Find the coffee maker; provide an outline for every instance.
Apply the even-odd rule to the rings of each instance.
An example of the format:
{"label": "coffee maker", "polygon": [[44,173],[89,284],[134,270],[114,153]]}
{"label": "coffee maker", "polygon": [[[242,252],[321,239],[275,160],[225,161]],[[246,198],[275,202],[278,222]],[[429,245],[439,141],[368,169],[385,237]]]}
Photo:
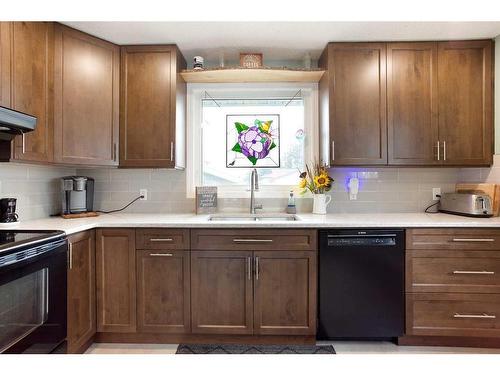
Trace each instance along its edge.
{"label": "coffee maker", "polygon": [[94,187],[94,179],[89,177],[81,176],[66,176],[61,179],[62,187],[62,213],[66,215],[70,214],[90,212],[93,211]]}
{"label": "coffee maker", "polygon": [[17,222],[18,220],[18,216],[15,211],[16,209],[16,198],[4,198],[0,199],[0,223],[10,223]]}

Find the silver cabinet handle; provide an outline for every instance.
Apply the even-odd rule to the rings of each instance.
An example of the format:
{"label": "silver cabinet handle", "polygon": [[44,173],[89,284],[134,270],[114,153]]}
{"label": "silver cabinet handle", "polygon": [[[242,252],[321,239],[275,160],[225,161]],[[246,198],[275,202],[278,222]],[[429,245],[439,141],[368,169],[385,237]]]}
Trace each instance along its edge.
{"label": "silver cabinet handle", "polygon": [[148,241],[153,242],[171,242],[174,240],[171,238],[152,238]]}
{"label": "silver cabinet handle", "polygon": [[252,275],[251,274],[251,257],[248,257],[247,260],[247,274],[248,280],[251,280]]}
{"label": "silver cabinet handle", "polygon": [[443,141],[443,160],[446,161],[446,141]]}
{"label": "silver cabinet handle", "polygon": [[69,268],[71,271],[72,267],[73,253],[73,244],[71,243],[69,243],[69,257],[68,262]]}
{"label": "silver cabinet handle", "polygon": [[259,271],[260,273],[259,266],[259,257],[256,257],[255,260],[255,266],[256,280],[259,280]]}
{"label": "silver cabinet handle", "polygon": [[271,239],[233,239],[233,242],[238,243],[270,243],[274,241]]}
{"label": "silver cabinet handle", "polygon": [[453,274],[458,274],[475,275],[493,275],[496,273],[493,271],[468,271],[460,270],[457,270],[453,271]]}
{"label": "silver cabinet handle", "polygon": [[489,238],[454,238],[453,237],[452,242],[495,242],[495,239]]}
{"label": "silver cabinet handle", "polygon": [[437,161],[440,161],[440,142],[438,139],[437,144]]}
{"label": "silver cabinet handle", "polygon": [[25,134],[26,133],[22,133],[22,153],[24,154],[26,150]]}
{"label": "silver cabinet handle", "polygon": [[116,141],[113,145],[113,161],[116,161],[117,159],[117,146]]}
{"label": "silver cabinet handle", "polygon": [[490,315],[486,313],[478,314],[466,314],[456,313],[452,316],[455,318],[468,318],[487,319],[496,319],[496,315]]}
{"label": "silver cabinet handle", "polygon": [[150,254],[149,255],[149,256],[156,257],[171,257],[174,255],[171,253],[152,253]]}
{"label": "silver cabinet handle", "polygon": [[331,145],[331,160],[334,161],[335,159],[335,142],[336,141],[332,140]]}
{"label": "silver cabinet handle", "polygon": [[170,156],[170,160],[173,161],[174,159],[174,142],[171,142]]}

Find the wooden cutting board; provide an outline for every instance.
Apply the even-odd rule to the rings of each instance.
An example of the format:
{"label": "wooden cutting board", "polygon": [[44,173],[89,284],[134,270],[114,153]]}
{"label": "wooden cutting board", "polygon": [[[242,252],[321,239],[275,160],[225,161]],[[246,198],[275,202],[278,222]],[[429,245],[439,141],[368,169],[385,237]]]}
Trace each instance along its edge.
{"label": "wooden cutting board", "polygon": [[489,195],[492,200],[493,206],[493,216],[499,216],[500,212],[500,185],[488,183],[457,183],[456,186],[456,192],[482,193]]}
{"label": "wooden cutting board", "polygon": [[85,213],[69,214],[62,214],[61,216],[65,219],[74,219],[78,218],[95,217],[100,215],[96,212],[83,212]]}

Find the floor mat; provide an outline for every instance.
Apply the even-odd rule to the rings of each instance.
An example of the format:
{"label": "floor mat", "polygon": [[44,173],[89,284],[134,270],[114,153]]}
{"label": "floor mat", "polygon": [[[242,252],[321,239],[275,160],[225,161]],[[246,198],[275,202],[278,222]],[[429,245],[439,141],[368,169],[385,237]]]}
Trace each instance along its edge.
{"label": "floor mat", "polygon": [[177,349],[176,354],[335,354],[335,351],[332,345],[248,345],[226,344],[180,344]]}

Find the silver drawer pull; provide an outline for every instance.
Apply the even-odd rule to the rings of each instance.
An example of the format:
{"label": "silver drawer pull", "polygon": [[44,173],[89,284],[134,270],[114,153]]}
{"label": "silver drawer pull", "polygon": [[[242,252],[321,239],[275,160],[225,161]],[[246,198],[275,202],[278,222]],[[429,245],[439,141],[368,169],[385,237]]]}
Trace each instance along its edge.
{"label": "silver drawer pull", "polygon": [[271,239],[233,239],[233,242],[240,243],[270,243],[274,241]]}
{"label": "silver drawer pull", "polygon": [[485,313],[479,314],[466,314],[456,313],[452,316],[455,318],[468,318],[487,319],[496,319],[496,315],[490,315]]}
{"label": "silver drawer pull", "polygon": [[174,255],[171,253],[152,253],[148,255],[151,255],[149,256],[156,257],[171,257]]}
{"label": "silver drawer pull", "polygon": [[453,237],[452,242],[495,242],[495,239],[489,238],[454,238]]}
{"label": "silver drawer pull", "polygon": [[453,274],[462,274],[479,275],[493,275],[496,273],[493,271],[471,271],[455,270],[454,272],[453,270]]}
{"label": "silver drawer pull", "polygon": [[152,238],[151,237],[150,242],[171,242],[174,240],[171,238]]}

